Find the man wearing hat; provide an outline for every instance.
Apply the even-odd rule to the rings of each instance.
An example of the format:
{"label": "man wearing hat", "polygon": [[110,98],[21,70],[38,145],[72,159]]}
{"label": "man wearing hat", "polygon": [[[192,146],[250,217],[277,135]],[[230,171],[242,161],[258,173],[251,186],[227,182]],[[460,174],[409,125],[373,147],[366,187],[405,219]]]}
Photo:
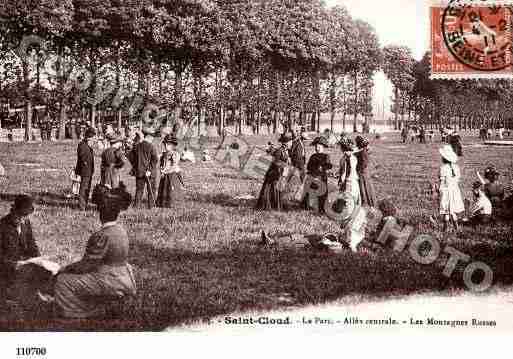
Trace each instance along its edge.
{"label": "man wearing hat", "polygon": [[109,188],[117,188],[119,183],[119,172],[123,167],[126,159],[124,154],[121,148],[122,146],[122,139],[118,136],[113,133],[109,133],[106,137],[110,144],[110,147],[103,151],[102,155],[101,170],[101,184]]}
{"label": "man wearing hat", "polygon": [[75,169],[75,174],[81,178],[79,193],[79,205],[81,210],[86,210],[91,189],[91,183],[94,172],[94,154],[93,149],[96,133],[94,129],[89,127],[87,128],[83,139],[79,144],[77,150],[77,163]]}
{"label": "man wearing hat", "polygon": [[151,128],[144,128],[143,130],[144,140],[134,146],[129,155],[129,160],[133,169],[133,173],[136,178],[136,190],[134,206],[136,208],[140,207],[145,188],[146,188],[148,195],[148,208],[152,209],[155,204],[156,183],[158,174],[158,166],[159,158],[153,142],[155,135],[155,131]]}
{"label": "man wearing hat", "polygon": [[[13,295],[15,300],[30,300],[26,296],[26,290],[30,288],[35,288],[42,283],[43,275],[42,271],[38,271],[32,266],[22,264],[22,261],[41,256],[33,234],[29,217],[34,211],[34,203],[33,198],[27,195],[17,195],[9,214],[0,219],[0,302]],[[32,294],[36,294],[37,289],[33,289]]]}

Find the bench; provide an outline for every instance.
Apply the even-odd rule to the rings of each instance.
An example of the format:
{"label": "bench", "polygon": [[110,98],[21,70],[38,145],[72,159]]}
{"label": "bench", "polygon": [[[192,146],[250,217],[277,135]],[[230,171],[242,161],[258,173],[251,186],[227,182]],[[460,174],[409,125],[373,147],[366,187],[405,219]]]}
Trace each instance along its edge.
{"label": "bench", "polygon": [[25,129],[14,129],[11,131],[12,137],[12,142],[21,142],[25,141]]}
{"label": "bench", "polygon": [[42,140],[41,134],[41,130],[39,129],[34,128],[33,130],[32,128],[32,140],[37,142],[41,142]]}
{"label": "bench", "polygon": [[11,141],[9,139],[10,135],[10,131],[4,129],[0,129],[0,142],[7,142]]}

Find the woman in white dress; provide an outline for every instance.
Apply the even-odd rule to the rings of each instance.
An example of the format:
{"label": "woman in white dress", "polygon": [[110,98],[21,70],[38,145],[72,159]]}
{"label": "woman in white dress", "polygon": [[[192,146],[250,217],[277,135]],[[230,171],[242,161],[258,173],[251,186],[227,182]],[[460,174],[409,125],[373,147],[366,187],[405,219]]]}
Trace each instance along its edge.
{"label": "woman in white dress", "polygon": [[445,233],[448,229],[449,222],[452,222],[456,230],[459,230],[458,221],[458,214],[465,211],[464,203],[459,185],[461,174],[458,164],[457,166],[458,157],[450,145],[447,145],[439,150],[442,158],[442,164],[440,170],[440,184],[439,188],[440,198],[440,215],[444,216],[444,231]]}
{"label": "woman in white dress", "polygon": [[339,187],[341,192],[348,193],[353,197],[355,204],[359,205],[361,204],[359,183],[357,168],[358,161],[354,153],[353,141],[349,138],[343,137],[339,142],[343,155],[340,161],[339,180]]}

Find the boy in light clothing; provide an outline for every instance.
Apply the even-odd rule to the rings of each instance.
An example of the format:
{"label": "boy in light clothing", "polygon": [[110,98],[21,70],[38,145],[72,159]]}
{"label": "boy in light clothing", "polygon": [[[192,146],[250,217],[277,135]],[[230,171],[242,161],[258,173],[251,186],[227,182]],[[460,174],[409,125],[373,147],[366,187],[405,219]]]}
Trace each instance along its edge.
{"label": "boy in light clothing", "polygon": [[482,190],[483,184],[477,180],[473,185],[474,201],[470,208],[471,217],[463,220],[464,224],[468,225],[489,224],[492,219],[492,206],[491,202]]}

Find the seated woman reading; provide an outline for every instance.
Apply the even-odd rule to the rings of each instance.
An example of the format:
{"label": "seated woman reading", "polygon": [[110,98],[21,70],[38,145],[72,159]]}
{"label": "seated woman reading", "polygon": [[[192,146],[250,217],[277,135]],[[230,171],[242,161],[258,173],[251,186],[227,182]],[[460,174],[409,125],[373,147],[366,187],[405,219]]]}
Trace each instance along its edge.
{"label": "seated woman reading", "polygon": [[127,233],[121,224],[116,221],[121,211],[129,208],[131,200],[131,195],[127,193],[124,184],[120,183],[120,188],[111,190],[98,185],[93,194],[93,201],[97,206],[102,228],[91,236],[88,241],[83,259],[65,267],[58,274],[55,286],[55,301],[60,315],[69,318],[85,318],[94,317],[102,314],[103,310],[102,306],[98,304],[107,299],[116,299],[136,294],[136,285],[131,267],[128,263],[129,242]]}
{"label": "seated woman reading", "polygon": [[9,214],[0,220],[0,306],[4,307],[6,301],[13,302],[24,310],[29,310],[39,303],[37,294],[42,290],[46,292],[47,286],[51,286],[52,273],[37,265],[28,263],[33,259],[40,256],[40,252],[33,235],[30,217],[34,211],[34,199],[27,195],[17,195]]}

